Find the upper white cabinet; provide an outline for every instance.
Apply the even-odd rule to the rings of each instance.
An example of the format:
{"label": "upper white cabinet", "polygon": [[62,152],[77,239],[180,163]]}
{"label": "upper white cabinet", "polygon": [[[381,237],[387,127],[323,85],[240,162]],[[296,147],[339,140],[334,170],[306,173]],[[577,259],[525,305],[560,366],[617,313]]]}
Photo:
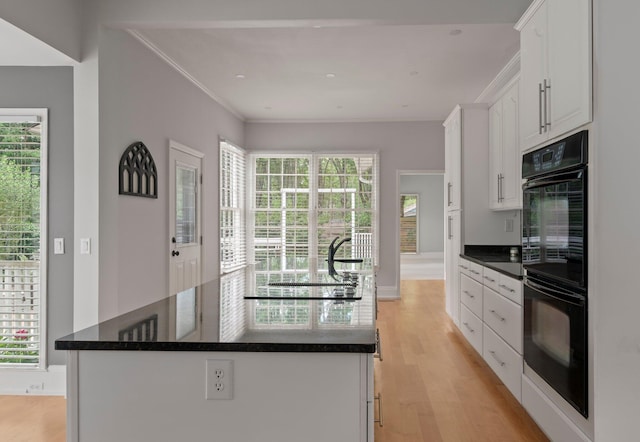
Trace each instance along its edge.
{"label": "upper white cabinet", "polygon": [[522,208],[521,195],[521,152],[519,148],[518,114],[519,108],[519,99],[518,80],[508,87],[504,93],[489,109],[489,135],[490,153],[489,170],[490,208],[494,210],[509,210]]}
{"label": "upper white cabinet", "polygon": [[520,32],[521,58],[520,91],[520,150],[526,150],[565,133],[591,121],[592,117],[592,73],[591,0],[535,0],[515,26]]}
{"label": "upper white cabinet", "polygon": [[459,210],[461,207],[461,188],[462,184],[461,175],[462,124],[462,111],[458,106],[444,123],[445,131],[445,186],[447,210]]}

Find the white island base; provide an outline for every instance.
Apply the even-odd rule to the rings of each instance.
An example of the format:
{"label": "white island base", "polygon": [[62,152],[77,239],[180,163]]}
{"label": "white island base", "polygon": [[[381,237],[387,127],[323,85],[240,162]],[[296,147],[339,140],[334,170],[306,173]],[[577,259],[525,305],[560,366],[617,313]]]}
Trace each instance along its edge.
{"label": "white island base", "polygon": [[[313,353],[237,352],[69,350],[68,355],[68,393],[67,440],[73,442],[171,442],[210,441],[231,442],[276,441],[280,442],[373,441],[373,354],[351,353]],[[233,364],[233,397],[229,400],[206,400],[207,360],[231,360]]]}

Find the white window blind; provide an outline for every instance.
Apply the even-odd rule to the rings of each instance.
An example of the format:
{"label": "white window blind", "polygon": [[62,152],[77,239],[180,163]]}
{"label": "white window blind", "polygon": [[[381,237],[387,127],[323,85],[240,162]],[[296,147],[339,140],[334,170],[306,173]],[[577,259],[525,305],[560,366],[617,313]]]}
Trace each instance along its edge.
{"label": "white window blind", "polygon": [[39,121],[42,117],[24,117],[10,114],[10,110],[0,110],[0,366],[41,366],[44,349],[44,311],[45,264],[41,244],[45,244],[46,222],[46,121]]}
{"label": "white window blind", "polygon": [[246,174],[245,152],[239,148],[222,139],[220,143],[220,257],[221,273],[227,273],[242,266],[246,265],[246,223],[245,207],[246,201],[245,194],[246,182],[245,178]]}

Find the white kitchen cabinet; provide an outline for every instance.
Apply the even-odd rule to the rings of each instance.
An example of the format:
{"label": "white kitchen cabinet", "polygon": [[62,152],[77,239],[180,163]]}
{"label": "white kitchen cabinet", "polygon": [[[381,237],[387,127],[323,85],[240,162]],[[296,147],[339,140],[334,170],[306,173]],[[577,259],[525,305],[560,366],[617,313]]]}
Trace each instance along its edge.
{"label": "white kitchen cabinet", "polygon": [[459,255],[461,251],[461,211],[451,211],[446,214],[447,218],[446,220],[445,269],[445,277],[446,311],[453,320],[456,325],[459,325],[460,306],[459,287],[459,272],[458,268],[460,259]]}
{"label": "white kitchen cabinet", "polygon": [[445,186],[447,210],[457,210],[461,209],[462,184],[461,174],[462,124],[462,110],[458,106],[444,123],[445,131]]}
{"label": "white kitchen cabinet", "polygon": [[494,210],[510,210],[522,208],[521,171],[521,164],[522,158],[519,146],[518,116],[519,106],[519,97],[518,82],[516,79],[506,90],[494,104],[489,108],[489,137],[490,153],[489,164],[490,208]]}
{"label": "white kitchen cabinet", "polygon": [[530,6],[515,27],[520,33],[521,59],[520,90],[520,149],[523,151],[566,133],[591,121],[592,117],[592,37],[591,0],[536,0]]}
{"label": "white kitchen cabinet", "polygon": [[459,279],[460,317],[459,328],[472,347],[480,354],[517,399],[521,401],[521,378],[523,371],[523,342],[522,287],[522,282],[490,268],[460,257],[459,263],[460,273]]}

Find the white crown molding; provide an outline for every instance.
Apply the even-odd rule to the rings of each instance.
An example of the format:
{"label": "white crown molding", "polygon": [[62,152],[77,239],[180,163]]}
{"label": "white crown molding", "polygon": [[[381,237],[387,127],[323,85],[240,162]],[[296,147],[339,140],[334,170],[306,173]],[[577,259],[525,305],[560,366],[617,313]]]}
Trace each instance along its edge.
{"label": "white crown molding", "polygon": [[535,0],[523,14],[514,27],[517,31],[521,31],[523,27],[532,17],[543,4],[544,4],[545,0]]}
{"label": "white crown molding", "polygon": [[499,95],[499,92],[509,85],[519,77],[520,67],[520,51],[518,51],[503,68],[482,92],[475,101],[477,103],[493,103]]}
{"label": "white crown molding", "polygon": [[306,124],[337,123],[408,123],[440,122],[443,120],[411,119],[392,119],[386,118],[388,119],[251,119],[245,120],[245,123],[269,123]]}
{"label": "white crown molding", "polygon": [[235,109],[227,102],[216,95],[209,89],[183,69],[179,64],[156,46],[135,29],[126,29],[127,32],[139,41],[145,46],[157,55],[189,81],[204,92],[207,95],[240,120],[246,123],[246,119]]}

